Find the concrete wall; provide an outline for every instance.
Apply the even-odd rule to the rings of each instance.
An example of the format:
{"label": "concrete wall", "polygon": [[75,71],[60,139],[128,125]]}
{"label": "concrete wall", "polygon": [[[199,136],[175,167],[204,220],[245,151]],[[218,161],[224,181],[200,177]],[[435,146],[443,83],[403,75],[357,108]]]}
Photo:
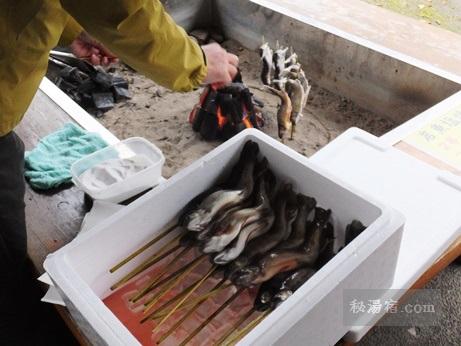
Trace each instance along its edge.
{"label": "concrete wall", "polygon": [[338,35],[332,30],[323,29],[319,26],[296,19],[248,0],[195,0],[189,1],[165,0],[168,9],[177,20],[188,29],[195,26],[220,26],[227,37],[238,41],[248,48],[255,49],[260,45],[263,37],[273,46],[277,40],[283,45],[292,46],[298,54],[308,77],[323,87],[335,93],[349,98],[362,107],[401,123],[453,94],[461,89],[459,84],[412,64],[410,59],[397,59],[376,50],[365,39],[359,44]]}

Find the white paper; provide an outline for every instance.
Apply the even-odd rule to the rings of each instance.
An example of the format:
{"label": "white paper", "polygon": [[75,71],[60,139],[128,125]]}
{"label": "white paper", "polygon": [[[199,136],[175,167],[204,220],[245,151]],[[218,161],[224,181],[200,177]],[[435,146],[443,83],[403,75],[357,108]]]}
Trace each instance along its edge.
{"label": "white paper", "polygon": [[62,306],[66,306],[61,296],[58,291],[54,286],[50,286],[44,297],[40,300],[43,302],[60,305]]}

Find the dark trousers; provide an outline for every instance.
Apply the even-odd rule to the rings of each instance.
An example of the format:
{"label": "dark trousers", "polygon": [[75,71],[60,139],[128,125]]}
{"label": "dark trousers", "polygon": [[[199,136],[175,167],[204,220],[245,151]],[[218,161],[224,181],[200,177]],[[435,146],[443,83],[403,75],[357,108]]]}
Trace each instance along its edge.
{"label": "dark trousers", "polygon": [[37,274],[27,255],[27,238],[26,233],[24,196],[25,192],[24,172],[24,145],[20,138],[13,132],[0,138],[0,346],[36,346],[73,345],[77,344],[59,318],[51,305],[39,302],[43,292],[36,279]]}
{"label": "dark trousers", "polygon": [[26,278],[27,269],[27,241],[25,219],[25,206],[24,201],[25,185],[23,172],[24,168],[24,146],[22,140],[12,131],[5,136],[0,137],[0,344],[12,344],[13,340],[9,337],[16,337],[13,332],[21,322],[18,318],[18,301],[24,298]]}

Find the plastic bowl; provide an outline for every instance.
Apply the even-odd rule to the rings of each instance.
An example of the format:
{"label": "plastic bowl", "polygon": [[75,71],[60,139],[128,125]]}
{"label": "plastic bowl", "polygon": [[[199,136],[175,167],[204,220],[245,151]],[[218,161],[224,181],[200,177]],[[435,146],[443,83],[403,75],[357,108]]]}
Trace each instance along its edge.
{"label": "plastic bowl", "polygon": [[[94,199],[117,203],[127,199],[158,184],[161,178],[162,169],[165,159],[161,151],[154,145],[145,139],[140,137],[132,137],[97,151],[75,162],[71,167],[72,181],[81,189]],[[137,155],[144,155],[151,163],[148,167],[127,177],[123,180],[112,184],[102,189],[94,189],[80,179],[81,174],[93,167],[105,161],[113,159],[128,159]]]}

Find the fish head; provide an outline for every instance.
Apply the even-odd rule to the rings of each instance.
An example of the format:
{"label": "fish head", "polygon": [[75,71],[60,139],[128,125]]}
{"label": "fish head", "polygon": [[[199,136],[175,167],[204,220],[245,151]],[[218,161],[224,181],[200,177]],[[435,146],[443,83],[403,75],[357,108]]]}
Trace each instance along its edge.
{"label": "fish head", "polygon": [[236,285],[244,287],[248,287],[252,286],[254,282],[261,272],[261,269],[257,266],[247,266],[249,267],[242,268],[235,272],[233,276],[233,280],[232,280]]}
{"label": "fish head", "polygon": [[230,261],[229,256],[224,252],[220,252],[213,258],[213,262],[219,265],[225,265],[229,263]]}
{"label": "fish head", "polygon": [[259,54],[261,58],[261,59],[265,59],[269,62],[270,61],[272,61],[272,57],[273,53],[272,49],[270,47],[267,42],[264,42],[259,48]]}
{"label": "fish head", "polygon": [[288,119],[286,122],[285,120],[278,123],[278,133],[279,137],[282,141],[283,142],[287,137],[291,137],[292,127],[293,126],[290,120]]}
{"label": "fish head", "polygon": [[275,294],[273,298],[273,302],[275,305],[276,306],[280,305],[282,302],[286,301],[289,297],[293,295],[293,292],[290,290],[282,290]]}
{"label": "fish head", "polygon": [[258,311],[264,311],[271,307],[273,295],[271,291],[265,291],[263,292],[257,296],[254,302],[254,308]]}
{"label": "fish head", "polygon": [[299,206],[302,207],[306,208],[308,210],[312,210],[316,205],[316,200],[313,198],[300,193],[297,196],[297,201]]}
{"label": "fish head", "polygon": [[287,207],[291,209],[298,210],[297,195],[292,188],[292,187],[287,189]]}
{"label": "fish head", "polygon": [[240,161],[244,163],[244,164],[255,160],[259,152],[259,145],[255,142],[254,142],[250,140],[245,143],[245,144],[241,153],[240,157]]}
{"label": "fish head", "polygon": [[203,221],[204,211],[202,210],[197,210],[184,217],[184,221],[183,221],[186,228],[190,231],[194,231],[199,232],[203,230],[203,229],[207,226],[203,224],[202,219]]}
{"label": "fish head", "polygon": [[248,257],[244,255],[240,255],[240,256],[226,266],[225,273],[225,277],[229,278],[232,280],[235,274],[236,273],[242,268],[246,266],[250,261]]}
{"label": "fish head", "polygon": [[328,210],[318,207],[315,210],[315,219],[317,222],[326,223],[329,219],[331,215],[331,211],[329,208]]}

